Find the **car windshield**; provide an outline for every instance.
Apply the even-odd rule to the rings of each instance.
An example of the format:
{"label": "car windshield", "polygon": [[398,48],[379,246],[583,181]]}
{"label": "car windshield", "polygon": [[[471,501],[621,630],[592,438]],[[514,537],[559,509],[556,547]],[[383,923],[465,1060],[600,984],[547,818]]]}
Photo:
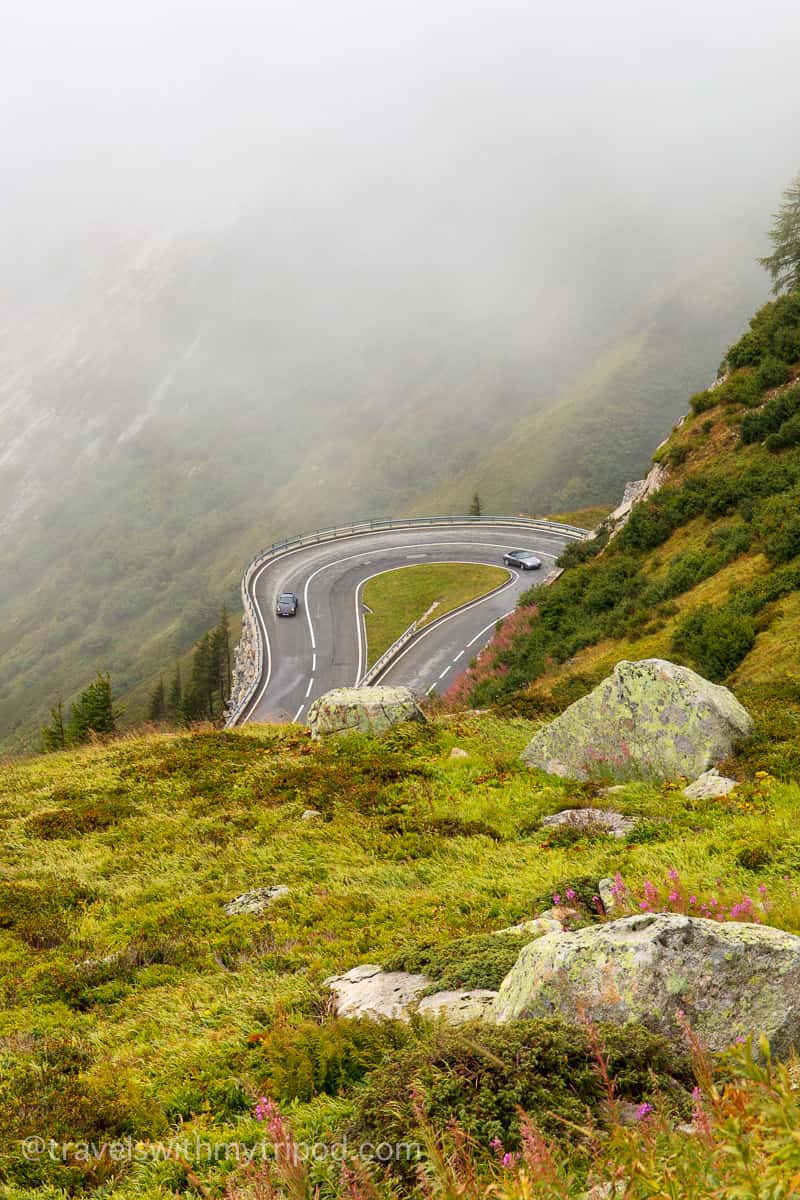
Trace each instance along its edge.
{"label": "car windshield", "polygon": [[522,558],[526,558],[533,557],[532,552],[525,550],[516,550],[512,552],[516,557]]}
{"label": "car windshield", "polygon": [[283,603],[292,603],[294,600],[294,595],[290,593],[285,593],[280,595],[279,600]]}

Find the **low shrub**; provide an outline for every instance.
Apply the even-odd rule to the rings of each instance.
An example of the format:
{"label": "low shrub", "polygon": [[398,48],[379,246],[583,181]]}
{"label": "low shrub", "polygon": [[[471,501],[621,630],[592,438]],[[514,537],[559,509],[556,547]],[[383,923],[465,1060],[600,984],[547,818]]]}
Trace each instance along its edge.
{"label": "low shrub", "polygon": [[720,402],[720,398],[718,394],[718,389],[712,390],[704,390],[693,395],[690,400],[691,409],[694,414],[698,415],[710,410]]}
{"label": "low shrub", "polygon": [[516,961],[523,946],[531,940],[531,935],[523,933],[488,933],[469,936],[439,943],[425,943],[404,947],[384,963],[384,970],[405,971],[426,975],[437,984],[437,990],[472,988],[497,989]]}
{"label": "low shrub", "polygon": [[81,908],[94,898],[90,890],[83,885],[71,880],[45,876],[36,881],[0,882],[0,929],[9,929],[35,950],[57,947],[67,940],[77,920]]}
{"label": "low shrub", "polygon": [[762,391],[781,386],[787,382],[790,376],[790,370],[787,363],[769,354],[761,362],[757,371],[757,378],[759,386]]}
{"label": "low shrub", "polygon": [[778,430],[767,437],[765,444],[767,449],[774,452],[800,445],[800,411],[782,423]]}
{"label": "low shrub", "polygon": [[261,1090],[281,1102],[308,1101],[320,1094],[336,1096],[352,1087],[389,1058],[393,1057],[409,1043],[413,1034],[406,1022],[332,1018],[321,1023],[308,1020],[299,1024],[283,1023],[249,1038],[252,1055],[252,1070],[261,1074]]}
{"label": "low shrub", "polygon": [[732,610],[730,606],[715,608],[709,605],[703,605],[689,613],[677,626],[672,637],[672,650],[687,656],[698,671],[712,681],[722,681],[737,667],[752,648],[756,637],[756,627],[751,617]]}
{"label": "low shrub", "polygon": [[[372,1074],[359,1094],[350,1134],[358,1140],[406,1142],[418,1134],[422,1122],[442,1130],[455,1121],[479,1150],[487,1154],[498,1140],[509,1151],[519,1147],[521,1114],[526,1114],[543,1133],[570,1142],[572,1153],[580,1159],[582,1142],[575,1135],[575,1128],[586,1128],[588,1114],[602,1122],[606,1096],[588,1032],[553,1020],[517,1021],[507,1026],[475,1025],[455,1029],[433,1025],[389,1062]],[[663,1105],[669,1096],[686,1112],[691,1072],[666,1041],[633,1024],[620,1028],[604,1027],[597,1031],[620,1098],[636,1102],[651,1100],[659,1090]],[[410,1173],[407,1163],[393,1162],[388,1169],[399,1174]]]}
{"label": "low shrub", "polygon": [[745,444],[761,442],[773,434],[777,434],[783,425],[800,411],[800,385],[795,385],[772,398],[759,410],[745,414],[740,429],[741,441]]}
{"label": "low shrub", "polygon": [[728,378],[716,391],[718,402],[728,406],[739,406],[752,407],[759,403],[762,390],[757,373],[749,369],[742,369],[734,372]]}
{"label": "low shrub", "polygon": [[20,1145],[24,1138],[42,1136],[61,1144],[94,1142],[98,1147],[130,1135],[135,1139],[156,1137],[167,1132],[164,1110],[132,1072],[114,1067],[105,1060],[105,1054],[77,1038],[34,1038],[9,1048],[8,1038],[0,1055],[0,1103],[4,1113],[3,1130],[4,1144],[0,1145],[0,1179],[23,1186],[37,1187],[52,1183],[76,1193],[103,1184],[123,1167],[102,1154],[81,1156],[79,1146],[61,1158],[43,1154],[26,1162]]}
{"label": "low shrub", "polygon": [[754,522],[767,558],[774,564],[785,564],[800,554],[800,495],[796,491],[785,494],[773,496],[762,502],[755,509]]}
{"label": "low shrub", "polygon": [[800,360],[800,293],[791,293],[763,306],[750,322],[750,331],[728,350],[727,360],[732,369],[758,366],[766,360],[772,358],[787,363],[794,363]]}

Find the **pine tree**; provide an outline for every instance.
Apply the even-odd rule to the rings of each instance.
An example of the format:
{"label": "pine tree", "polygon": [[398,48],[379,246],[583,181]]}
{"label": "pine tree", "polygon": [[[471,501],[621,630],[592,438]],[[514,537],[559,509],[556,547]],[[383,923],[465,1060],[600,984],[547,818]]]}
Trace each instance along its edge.
{"label": "pine tree", "polygon": [[176,663],[175,672],[170,687],[167,702],[167,712],[172,719],[176,719],[182,714],[183,704],[183,692],[180,663]]}
{"label": "pine tree", "polygon": [[43,752],[51,752],[65,748],[67,742],[62,698],[59,697],[56,704],[51,710],[51,723],[41,729]]}
{"label": "pine tree", "polygon": [[479,494],[477,490],[473,495],[469,511],[469,515],[474,516],[482,516],[482,505]]}
{"label": "pine tree", "polygon": [[96,678],[81,694],[71,709],[67,734],[68,742],[79,743],[87,741],[91,734],[106,735],[115,732],[117,715],[114,709],[109,675],[98,672]]}
{"label": "pine tree", "polygon": [[773,277],[773,291],[776,295],[783,290],[792,291],[800,290],[800,174],[794,181],[784,193],[781,205],[774,218],[774,223],[769,235],[774,247],[773,254],[758,260]]}
{"label": "pine tree", "polygon": [[230,644],[230,630],[227,609],[223,606],[220,615],[219,621],[212,634],[211,643],[212,670],[215,677],[219,701],[219,711],[220,717],[224,712],[226,703],[230,695],[232,672]]}
{"label": "pine tree", "polygon": [[148,710],[148,719],[155,722],[162,721],[166,715],[166,702],[165,687],[163,677],[160,678],[158,683],[150,694]]}
{"label": "pine tree", "polygon": [[207,632],[197,644],[193,655],[191,680],[183,696],[182,712],[187,720],[195,720],[205,717],[209,718],[213,716],[213,703],[216,681],[214,667],[214,658],[211,634]]}

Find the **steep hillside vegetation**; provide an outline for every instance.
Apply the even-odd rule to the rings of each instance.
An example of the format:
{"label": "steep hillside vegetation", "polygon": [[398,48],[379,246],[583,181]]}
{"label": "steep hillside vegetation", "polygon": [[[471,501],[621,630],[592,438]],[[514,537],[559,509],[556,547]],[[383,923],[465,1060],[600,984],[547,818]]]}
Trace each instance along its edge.
{"label": "steep hillside vegetation", "polygon": [[[740,792],[722,800],[690,801],[672,786],[629,785],[614,802],[641,822],[624,844],[597,831],[540,829],[539,820],[567,805],[591,802],[592,789],[525,770],[518,757],[534,726],[527,720],[461,714],[394,730],[379,740],[358,735],[318,746],[297,726],[136,738],[4,767],[0,783],[5,867],[0,886],[0,1185],[7,1200],[52,1200],[63,1193],[153,1198],[180,1192],[220,1195],[241,1151],[274,1134],[254,1120],[254,1102],[265,1094],[280,1105],[299,1139],[331,1143],[392,1139],[393,1128],[412,1141],[453,1135],[452,1116],[474,1139],[477,1193],[504,1170],[490,1143],[498,1139],[513,1157],[520,1145],[519,1104],[568,1160],[575,1187],[552,1195],[580,1196],[593,1153],[592,1138],[573,1132],[589,1118],[606,1129],[610,1115],[585,1032],[545,1022],[450,1033],[436,1027],[354,1024],[331,1017],[323,980],[360,962],[420,964],[443,981],[495,987],[520,945],[484,935],[551,907],[554,894],[579,907],[582,922],[601,919],[593,900],[599,878],[621,872],[635,910],[646,893],[668,908],[741,913],[746,896],[752,917],[800,933],[796,878],[800,857],[796,812],[800,789],[775,777],[799,776],[797,702],[756,707],[757,738],[729,768],[741,779]],[[602,1034],[621,1102],[652,1106],[665,1121],[688,1117],[689,1070],[680,1052],[641,1030]],[[314,1164],[311,1183],[296,1181],[291,1196],[311,1200],[315,1181],[330,1195],[391,1195],[385,1169],[367,1163],[378,1191],[358,1189],[331,1161]],[[290,889],[261,914],[226,915],[225,904],[245,891],[277,885]],[[274,1193],[246,1171],[228,1182],[230,1200],[257,1200]],[[54,1139],[58,1151],[23,1154],[23,1138]],[[760,1113],[770,1097],[754,1085],[748,1099]],[[121,1144],[120,1159],[80,1146]],[[470,1169],[464,1157],[453,1162],[466,1187]],[[441,1169],[429,1145],[423,1156],[432,1171]],[[411,1179],[402,1173],[392,1187],[405,1192]],[[771,1116],[758,1135],[769,1137]]]}
{"label": "steep hillside vegetation", "polygon": [[609,541],[607,529],[594,541],[568,550],[562,561],[568,570],[547,592],[531,593],[492,647],[459,686],[456,694],[480,703],[498,699],[524,710],[577,696],[605,675],[619,658],[668,657],[694,667],[708,677],[740,688],[798,686],[800,669],[800,294],[794,293],[764,307],[753,320],[750,331],[729,350],[722,377],[712,389],[693,395],[690,412],[655,456],[669,473],[662,489],[635,508],[625,528]]}

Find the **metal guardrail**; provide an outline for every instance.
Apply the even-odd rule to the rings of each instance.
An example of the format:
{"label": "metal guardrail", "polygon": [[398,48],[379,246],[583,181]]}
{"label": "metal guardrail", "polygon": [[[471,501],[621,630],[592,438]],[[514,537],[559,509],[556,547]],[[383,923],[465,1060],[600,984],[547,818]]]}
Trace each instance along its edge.
{"label": "metal guardrail", "polygon": [[276,558],[290,550],[384,530],[422,528],[439,526],[494,525],[559,532],[575,540],[583,540],[591,533],[583,528],[543,519],[501,516],[458,516],[443,515],[421,518],[380,519],[361,521],[303,535],[295,535],[273,543],[250,560],[243,574],[241,591],[245,620],[251,625],[256,647],[256,670],[254,680],[236,706],[227,716],[226,728],[236,726],[252,700],[263,673],[264,648],[261,636],[261,630],[254,601],[250,593],[250,583],[255,572],[270,558]]}
{"label": "metal guardrail", "polygon": [[416,634],[419,623],[415,620],[387,649],[376,661],[373,665],[362,677],[359,681],[358,686],[369,686],[374,680],[378,679],[383,671],[399,652]]}

